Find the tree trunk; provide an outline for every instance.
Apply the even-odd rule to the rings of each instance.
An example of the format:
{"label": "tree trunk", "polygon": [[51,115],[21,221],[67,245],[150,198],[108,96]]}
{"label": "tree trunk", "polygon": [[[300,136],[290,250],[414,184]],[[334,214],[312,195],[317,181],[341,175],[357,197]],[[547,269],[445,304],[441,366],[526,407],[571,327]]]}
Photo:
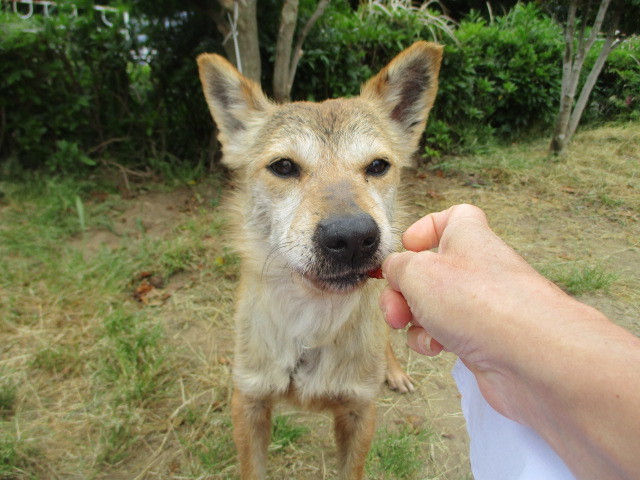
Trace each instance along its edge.
{"label": "tree trunk", "polygon": [[291,56],[292,44],[298,16],[298,0],[284,0],[281,13],[280,23],[276,45],[273,80],[273,89],[274,99],[279,102],[283,102],[289,100],[290,92],[290,86],[288,85]]}
{"label": "tree trunk", "polygon": [[[614,34],[615,27],[611,28],[600,53],[582,89],[578,100],[574,106],[575,97],[585,59],[595,42],[602,26],[611,0],[602,0],[598,9],[589,37],[585,38],[584,20],[579,34],[578,43],[578,49],[574,58],[573,53],[573,44],[575,40],[575,23],[578,0],[571,0],[569,7],[565,29],[565,52],[563,60],[563,72],[560,108],[550,146],[550,151],[556,154],[561,153],[570,141],[576,129],[594,86],[610,52],[616,45]],[[614,21],[614,25],[618,22]]]}
{"label": "tree trunk", "polygon": [[551,153],[559,153],[563,151],[565,146],[565,135],[569,121],[574,98],[570,93],[570,87],[572,83],[573,63],[573,46],[575,30],[575,19],[577,7],[577,0],[570,1],[566,24],[564,29],[565,37],[565,46],[563,58],[563,67],[560,106],[559,111],[550,146]]}
{"label": "tree trunk", "polygon": [[261,80],[261,63],[258,36],[257,14],[256,11],[257,0],[234,0],[239,4],[238,13],[238,44],[241,58],[237,65],[241,65],[242,74],[260,84]]}
{"label": "tree trunk", "polygon": [[571,116],[567,130],[567,137],[571,139],[576,130],[590,96],[608,56],[613,49],[620,42],[616,42],[615,37],[611,33],[604,42],[602,49],[587,78],[576,103]]}
{"label": "tree trunk", "polygon": [[298,12],[298,0],[285,0],[282,9],[281,20],[276,47],[273,83],[274,99],[279,102],[289,101],[297,67],[303,53],[302,46],[308,34],[313,26],[329,4],[330,0],[320,0],[314,12],[298,35],[295,46],[292,50],[293,35],[296,28]]}
{"label": "tree trunk", "polygon": [[295,75],[299,61],[303,53],[302,46],[310,30],[324,12],[331,0],[320,0],[316,9],[299,35],[295,47],[293,51],[293,55],[289,69],[289,75],[288,84],[289,96],[294,81]]}
{"label": "tree trunk", "polygon": [[256,8],[257,0],[189,0],[188,3],[201,13],[207,16],[213,20],[218,30],[225,39],[223,45],[227,58],[246,76],[260,83],[261,73],[261,68]]}

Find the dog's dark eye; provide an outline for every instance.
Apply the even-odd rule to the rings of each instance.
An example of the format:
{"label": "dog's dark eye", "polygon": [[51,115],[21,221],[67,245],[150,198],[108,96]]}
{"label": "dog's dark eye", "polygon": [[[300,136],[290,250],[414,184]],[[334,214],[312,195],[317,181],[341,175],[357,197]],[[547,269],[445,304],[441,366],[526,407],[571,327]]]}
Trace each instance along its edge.
{"label": "dog's dark eye", "polygon": [[383,159],[375,159],[367,166],[366,170],[366,174],[374,176],[381,176],[385,174],[389,170],[390,166],[389,162]]}
{"label": "dog's dark eye", "polygon": [[299,168],[297,164],[291,160],[286,158],[277,160],[271,163],[267,168],[276,175],[283,178],[290,177],[295,177],[299,176]]}

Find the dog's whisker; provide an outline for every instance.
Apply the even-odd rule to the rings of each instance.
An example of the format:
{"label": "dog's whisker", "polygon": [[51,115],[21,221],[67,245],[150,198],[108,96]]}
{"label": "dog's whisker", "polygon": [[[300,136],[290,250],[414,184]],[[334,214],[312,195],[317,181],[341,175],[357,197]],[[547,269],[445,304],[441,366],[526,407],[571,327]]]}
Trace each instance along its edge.
{"label": "dog's whisker", "polygon": [[[276,256],[280,250],[283,250],[291,245],[293,245],[293,241],[282,241],[271,248],[265,259],[262,270],[261,276],[264,280],[264,278],[271,266],[276,260]],[[288,260],[285,259],[285,263],[282,268],[289,268]]]}

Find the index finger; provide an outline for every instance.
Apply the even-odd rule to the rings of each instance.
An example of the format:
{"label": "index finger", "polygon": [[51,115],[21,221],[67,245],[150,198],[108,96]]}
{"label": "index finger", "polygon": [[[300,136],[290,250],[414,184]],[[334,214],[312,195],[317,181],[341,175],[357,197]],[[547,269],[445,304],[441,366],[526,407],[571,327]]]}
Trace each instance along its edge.
{"label": "index finger", "polygon": [[416,252],[433,249],[439,246],[444,231],[449,224],[455,220],[466,218],[482,219],[486,223],[486,217],[481,209],[472,205],[463,204],[453,206],[446,210],[429,214],[417,221],[408,228],[403,235],[402,239],[403,245],[406,249]]}

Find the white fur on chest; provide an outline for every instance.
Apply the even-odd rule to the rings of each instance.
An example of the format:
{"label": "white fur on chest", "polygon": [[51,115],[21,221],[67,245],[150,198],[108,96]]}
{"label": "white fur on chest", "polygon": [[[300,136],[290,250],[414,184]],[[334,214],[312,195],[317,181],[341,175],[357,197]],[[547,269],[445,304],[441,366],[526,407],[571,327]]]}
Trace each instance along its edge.
{"label": "white fur on chest", "polygon": [[[354,395],[360,397],[373,397],[378,390],[383,367],[380,353],[368,351],[378,343],[377,328],[366,322],[374,322],[374,318],[362,318],[363,306],[360,302],[371,302],[368,294],[360,289],[348,294],[333,294],[314,292],[301,283],[305,280],[287,275],[279,279],[262,277],[245,283],[245,294],[239,303],[236,315],[237,328],[234,379],[237,387],[244,392],[257,396],[282,395],[293,385],[300,397],[308,399],[323,396]],[[362,355],[371,356],[371,372],[362,372],[362,368],[351,368],[351,362],[358,364],[363,361]]]}

